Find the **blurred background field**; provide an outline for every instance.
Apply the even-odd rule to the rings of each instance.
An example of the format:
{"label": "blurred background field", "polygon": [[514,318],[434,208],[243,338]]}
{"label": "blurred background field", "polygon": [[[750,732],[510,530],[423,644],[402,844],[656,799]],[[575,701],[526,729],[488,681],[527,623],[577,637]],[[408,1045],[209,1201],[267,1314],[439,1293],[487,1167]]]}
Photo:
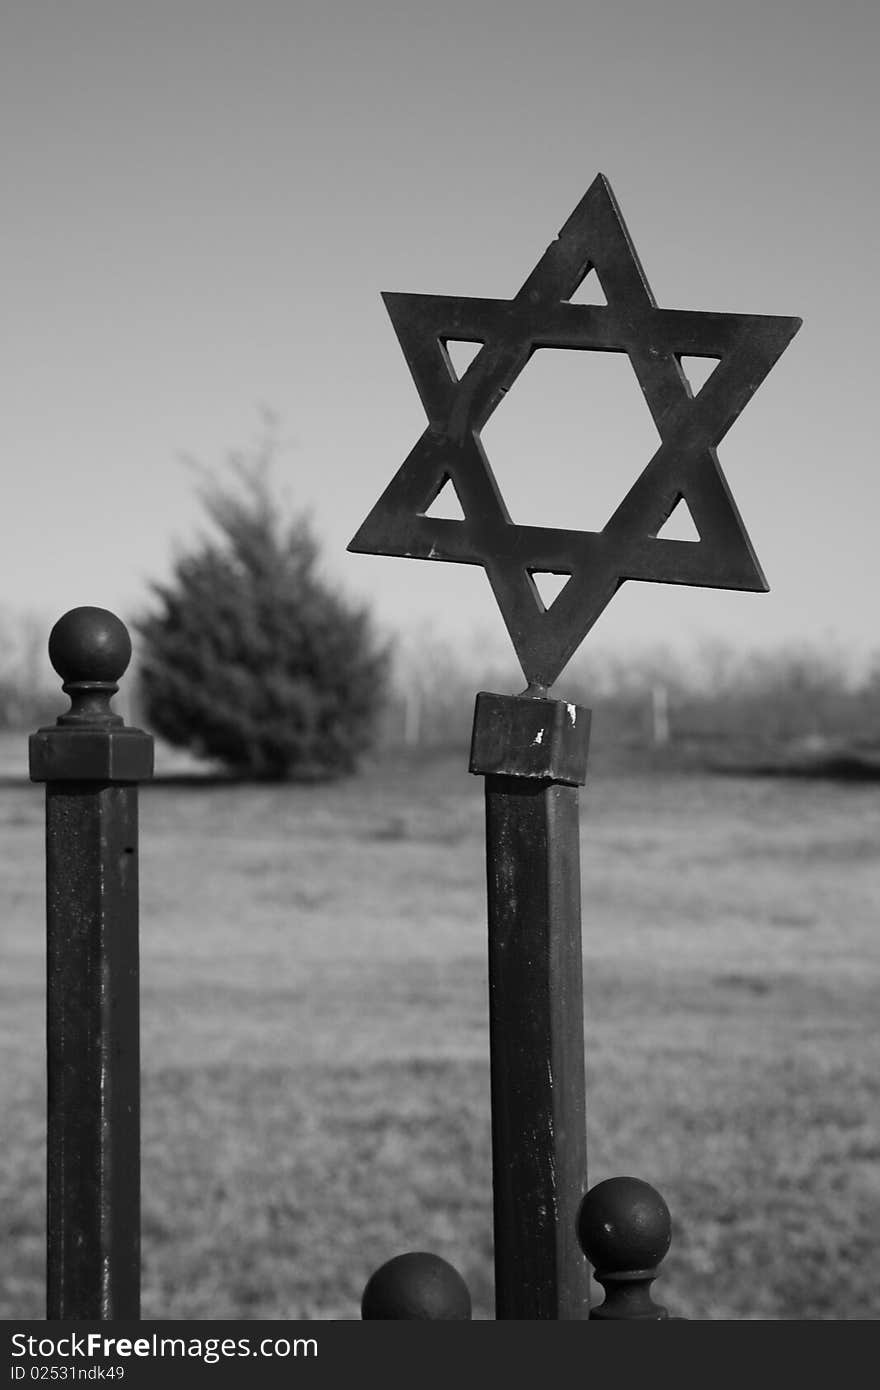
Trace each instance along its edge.
{"label": "blurred background field", "polygon": [[[352,780],[318,787],[158,783],[141,791],[144,1316],[150,1318],[358,1318],[361,1289],[375,1266],[403,1249],[428,1248],[454,1261],[470,1283],[477,1317],[492,1318],[490,1154],[482,783],[466,772],[466,744],[457,752],[383,756]],[[625,1172],[655,1183],[670,1204],[675,1231],[656,1297],[689,1318],[876,1318],[880,1312],[873,1269],[880,1238],[880,787],[806,779],[780,780],[614,766],[599,740],[582,800],[582,866],[590,1183]],[[22,779],[23,743],[6,740],[0,801],[0,1036],[2,1040],[0,1317],[44,1317],[44,931],[42,791]]]}

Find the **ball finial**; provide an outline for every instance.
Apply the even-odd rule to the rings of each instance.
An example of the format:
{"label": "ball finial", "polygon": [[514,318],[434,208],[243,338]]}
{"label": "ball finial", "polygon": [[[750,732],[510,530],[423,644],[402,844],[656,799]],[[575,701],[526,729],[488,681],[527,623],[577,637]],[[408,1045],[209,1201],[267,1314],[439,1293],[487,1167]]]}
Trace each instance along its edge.
{"label": "ball finial", "polygon": [[590,1315],[600,1318],[667,1318],[666,1310],[651,1300],[650,1285],[657,1273],[657,1267],[668,1251],[671,1241],[671,1216],[665,1200],[651,1185],[637,1178],[622,1176],[603,1181],[589,1191],[582,1202],[578,1218],[578,1238],[585,1255],[595,1269],[595,1277],[606,1290],[606,1301]]}
{"label": "ball finial", "polygon": [[54,668],[66,684],[95,683],[116,684],[126,669],[132,654],[131,641],[126,627],[116,615],[102,608],[83,606],[68,611],[54,624],[49,639],[49,657]]}
{"label": "ball finial", "polygon": [[671,1217],[665,1200],[651,1185],[637,1178],[622,1176],[605,1180],[591,1189],[584,1198],[578,1220],[578,1233],[581,1246],[591,1263],[598,1269],[613,1271],[642,1269],[656,1266],[667,1253],[671,1242]]}
{"label": "ball finial", "polygon": [[410,1252],[393,1258],[381,1266],[370,1278],[364,1290],[361,1306],[362,1320],[390,1319],[427,1320],[467,1320],[471,1318],[471,1298],[465,1282],[453,1266],[438,1256],[424,1252]]}

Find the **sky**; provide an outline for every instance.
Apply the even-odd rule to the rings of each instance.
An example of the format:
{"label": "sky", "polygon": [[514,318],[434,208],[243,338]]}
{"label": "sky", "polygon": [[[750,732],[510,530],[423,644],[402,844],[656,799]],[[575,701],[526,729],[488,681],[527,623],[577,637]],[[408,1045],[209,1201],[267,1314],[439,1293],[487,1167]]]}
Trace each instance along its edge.
{"label": "sky", "polygon": [[[805,324],[718,448],[720,462],[771,588],[767,595],[625,583],[585,641],[625,655],[662,643],[681,653],[715,641],[745,650],[815,646],[858,664],[880,650],[877,450],[874,423],[880,290],[877,272],[880,8],[866,0],[697,0],[577,2],[283,0],[5,1],[0,20],[0,157],[5,195],[0,237],[0,609],[54,618],[79,603],[111,608],[128,622],[150,605],[149,588],[205,527],[188,455],[212,467],[258,438],[266,409],[280,420],[279,487],[293,508],[311,513],[327,578],[371,607],[380,629],[474,653],[510,649],[485,573],[476,567],[350,554],[345,547],[424,429],[424,413],[380,295],[384,291],[511,297],[600,170],[608,177],[661,307],[802,316]],[[514,521],[599,530],[653,453],[657,437],[626,356],[541,350],[484,430],[483,442]]]}

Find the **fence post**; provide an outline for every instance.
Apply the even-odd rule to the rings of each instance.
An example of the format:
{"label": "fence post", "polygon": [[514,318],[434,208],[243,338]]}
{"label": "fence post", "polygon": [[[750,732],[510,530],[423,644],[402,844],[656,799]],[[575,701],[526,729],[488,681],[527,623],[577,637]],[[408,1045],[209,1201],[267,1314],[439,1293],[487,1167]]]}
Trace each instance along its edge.
{"label": "fence post", "polygon": [[587,1185],[578,787],[586,778],[590,712],[572,704],[528,695],[512,697],[480,692],[476,702],[470,771],[485,776],[489,942],[490,1042],[496,1313],[498,1319],[586,1319],[589,1315],[589,1271],[576,1234],[577,1215]]}
{"label": "fence post", "polygon": [[132,655],[128,630],[114,614],[99,608],[81,606],[60,617],[49,637],[49,655],[72,705],[52,726],[40,729],[30,738],[30,778],[46,784],[47,1016],[48,1109],[47,1216],[47,1319],[138,1319],[140,1314],[140,1187],[137,783],[153,775],[153,740],[142,730],[127,727],[109,705]]}

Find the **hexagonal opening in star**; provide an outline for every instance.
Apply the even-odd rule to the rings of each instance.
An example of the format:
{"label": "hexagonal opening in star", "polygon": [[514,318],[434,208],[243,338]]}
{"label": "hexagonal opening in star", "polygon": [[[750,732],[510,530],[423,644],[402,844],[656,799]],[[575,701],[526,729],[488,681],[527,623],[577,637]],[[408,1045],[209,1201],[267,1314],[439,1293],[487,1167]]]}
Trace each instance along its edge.
{"label": "hexagonal opening in star", "polygon": [[482,443],[514,523],[584,531],[601,531],[656,451],[661,441],[626,353],[556,349],[537,349],[481,432]]}

